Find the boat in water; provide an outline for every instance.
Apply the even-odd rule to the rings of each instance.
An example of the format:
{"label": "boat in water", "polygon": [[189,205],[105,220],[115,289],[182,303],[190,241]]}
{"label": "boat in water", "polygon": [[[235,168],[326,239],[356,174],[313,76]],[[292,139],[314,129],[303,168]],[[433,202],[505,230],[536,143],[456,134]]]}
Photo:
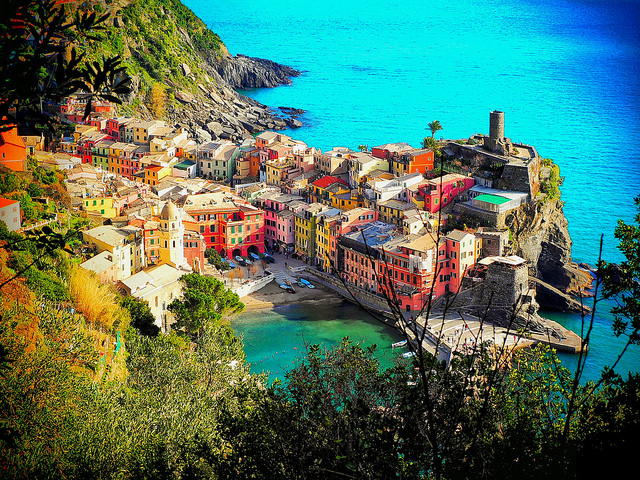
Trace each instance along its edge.
{"label": "boat in water", "polygon": [[392,344],[392,348],[396,348],[403,347],[407,345],[407,340],[403,340]]}
{"label": "boat in water", "polygon": [[417,356],[416,355],[416,353],[411,351],[412,352],[407,352],[403,354],[402,355],[403,358],[408,358]]}

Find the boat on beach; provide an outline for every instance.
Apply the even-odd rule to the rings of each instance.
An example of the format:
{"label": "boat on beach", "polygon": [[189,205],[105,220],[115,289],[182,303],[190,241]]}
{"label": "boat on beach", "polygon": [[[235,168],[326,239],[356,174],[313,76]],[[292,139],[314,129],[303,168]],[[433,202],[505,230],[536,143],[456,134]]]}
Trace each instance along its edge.
{"label": "boat on beach", "polygon": [[256,254],[252,252],[248,255],[255,261],[259,261],[260,259],[260,257]]}
{"label": "boat on beach", "polygon": [[282,289],[286,290],[290,293],[295,293],[295,290],[292,285],[288,282],[284,282],[279,285]]}
{"label": "boat on beach", "polygon": [[302,283],[305,287],[313,289],[316,287],[307,280],[303,278],[300,278],[299,281],[299,283]]}

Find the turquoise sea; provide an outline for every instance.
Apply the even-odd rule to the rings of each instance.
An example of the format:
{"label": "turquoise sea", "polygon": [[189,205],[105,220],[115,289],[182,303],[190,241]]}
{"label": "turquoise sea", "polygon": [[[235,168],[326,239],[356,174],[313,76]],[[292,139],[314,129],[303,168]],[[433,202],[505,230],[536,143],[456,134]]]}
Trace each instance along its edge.
{"label": "turquoise sea", "polygon": [[[475,133],[488,133],[489,111],[496,109],[505,111],[505,134],[513,140],[534,145],[542,156],[553,158],[565,179],[562,190],[573,246],[574,261],[596,264],[600,237],[604,235],[603,258],[612,261],[622,260],[612,233],[619,218],[631,222],[634,214],[633,198],[640,194],[640,56],[640,3],[636,0],[481,0],[433,1],[331,0],[311,3],[288,0],[183,0],[225,42],[231,53],[262,57],[286,64],[305,72],[289,86],[243,92],[272,107],[287,106],[305,109],[304,126],[291,135],[323,150],[336,146],[352,147],[406,141],[415,146],[427,135],[426,124],[437,118],[445,128],[436,134],[448,138],[463,138]],[[622,344],[609,336],[610,318],[605,307],[599,312],[588,362],[587,377],[595,378],[603,365],[611,363]],[[620,371],[640,371],[640,348],[628,352]],[[575,316],[552,314],[548,315],[577,330]],[[335,317],[350,318],[337,311]]]}

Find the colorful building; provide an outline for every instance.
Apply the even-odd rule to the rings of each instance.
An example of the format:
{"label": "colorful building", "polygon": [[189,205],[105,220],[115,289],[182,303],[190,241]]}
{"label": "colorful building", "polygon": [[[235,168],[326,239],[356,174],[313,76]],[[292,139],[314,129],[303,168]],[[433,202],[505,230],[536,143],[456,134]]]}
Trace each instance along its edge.
{"label": "colorful building", "polygon": [[0,165],[9,169],[16,171],[25,171],[27,167],[26,162],[27,153],[25,144],[23,140],[18,134],[17,127],[11,129],[6,131],[0,131]]}
{"label": "colorful building", "polygon": [[0,221],[3,221],[6,225],[9,231],[18,231],[21,227],[21,221],[20,202],[17,200],[12,200],[4,198],[0,198]]}
{"label": "colorful building", "polygon": [[330,175],[327,175],[315,181],[311,185],[309,195],[309,203],[322,203],[326,205],[332,205],[332,195],[350,192],[350,189],[347,183],[343,180]]}
{"label": "colorful building", "polygon": [[417,172],[422,174],[434,169],[434,152],[429,149],[421,149],[417,150],[405,151],[396,156],[392,156],[390,159],[391,165],[391,172],[398,176],[406,175]]}
{"label": "colorful building", "polygon": [[223,256],[229,258],[239,255],[245,256],[249,253],[264,253],[264,231],[265,211],[247,203],[244,199],[223,191],[218,191],[206,194],[190,195],[185,199],[184,210],[193,220],[185,221],[185,228],[199,233],[204,237],[207,248],[213,248]]}
{"label": "colorful building", "polygon": [[421,186],[414,199],[417,205],[423,204],[422,208],[432,213],[438,212],[441,208],[451,204],[459,195],[473,187],[475,182],[473,178],[458,174],[446,174],[444,176],[432,179],[426,184]]}

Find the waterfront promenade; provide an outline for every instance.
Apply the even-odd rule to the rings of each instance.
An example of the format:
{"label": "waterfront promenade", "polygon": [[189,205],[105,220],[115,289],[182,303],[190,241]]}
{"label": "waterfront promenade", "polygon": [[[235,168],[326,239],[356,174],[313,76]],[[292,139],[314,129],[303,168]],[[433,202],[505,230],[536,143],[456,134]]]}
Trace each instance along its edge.
{"label": "waterfront promenade", "polygon": [[[526,334],[484,322],[476,317],[452,309],[445,313],[435,310],[426,319],[424,315],[418,317],[414,329],[405,327],[414,323],[411,313],[404,313],[404,318],[400,321],[388,313],[383,311],[384,302],[375,304],[362,298],[359,303],[377,318],[399,330],[404,326],[410,338],[415,339],[412,329],[423,337],[423,348],[444,361],[448,361],[453,353],[458,352],[463,353],[472,351],[477,344],[486,343],[504,351],[525,347],[538,343],[548,344],[557,350],[570,353],[579,353],[581,346],[580,337],[556,322],[546,320],[548,330],[544,333]],[[276,263],[270,264],[259,263],[259,271],[250,275],[248,267],[238,267],[244,270],[241,277],[226,272],[222,275],[218,274],[230,288],[237,289],[253,278],[261,278],[267,271],[275,279],[257,292],[241,297],[248,310],[267,309],[281,305],[336,301],[342,297],[355,303],[351,294],[337,282],[327,282],[326,277],[299,260],[276,253],[272,255]],[[279,288],[280,283],[287,281],[294,283],[301,277],[310,278],[317,288],[313,289],[296,287],[296,294],[291,294]]]}

